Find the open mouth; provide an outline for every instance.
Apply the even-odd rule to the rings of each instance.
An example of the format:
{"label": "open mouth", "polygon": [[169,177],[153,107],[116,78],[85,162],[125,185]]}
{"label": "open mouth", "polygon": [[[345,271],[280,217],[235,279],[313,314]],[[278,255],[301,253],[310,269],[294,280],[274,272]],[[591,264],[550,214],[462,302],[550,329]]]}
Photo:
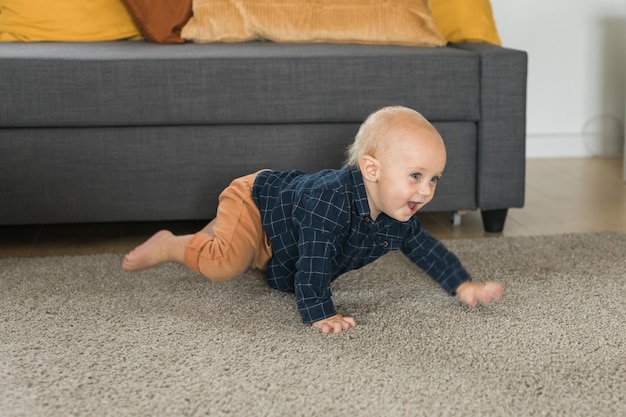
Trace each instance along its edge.
{"label": "open mouth", "polygon": [[422,204],[422,203],[410,201],[407,205],[412,214],[415,214],[418,210]]}

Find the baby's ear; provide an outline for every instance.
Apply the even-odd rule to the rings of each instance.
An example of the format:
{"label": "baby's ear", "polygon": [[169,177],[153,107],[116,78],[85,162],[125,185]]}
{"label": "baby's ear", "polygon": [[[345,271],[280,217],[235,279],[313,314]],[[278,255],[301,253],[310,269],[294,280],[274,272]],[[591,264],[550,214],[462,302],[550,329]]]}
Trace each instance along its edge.
{"label": "baby's ear", "polygon": [[363,177],[367,181],[376,182],[378,178],[377,179],[378,173],[378,166],[379,164],[377,159],[370,155],[364,155],[359,162],[359,167]]}

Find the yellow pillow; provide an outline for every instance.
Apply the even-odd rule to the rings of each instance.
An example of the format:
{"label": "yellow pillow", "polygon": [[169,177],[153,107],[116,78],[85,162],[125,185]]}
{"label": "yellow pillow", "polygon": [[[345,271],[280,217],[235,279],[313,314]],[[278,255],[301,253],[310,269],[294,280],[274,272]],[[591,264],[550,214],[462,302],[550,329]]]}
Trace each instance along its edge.
{"label": "yellow pillow", "polygon": [[183,28],[181,37],[196,42],[239,42],[255,40],[268,40],[278,42],[323,42],[444,46],[446,41],[436,29],[428,5],[428,0],[391,0],[387,1],[375,0],[193,0],[193,16]]}
{"label": "yellow pillow", "polygon": [[123,4],[118,0],[0,0],[0,41],[100,41],[124,39],[139,39],[141,35]]}
{"label": "yellow pillow", "polygon": [[493,16],[491,5],[489,0],[430,0],[430,5],[433,17],[438,31],[450,42],[484,42],[501,45],[501,43]]}

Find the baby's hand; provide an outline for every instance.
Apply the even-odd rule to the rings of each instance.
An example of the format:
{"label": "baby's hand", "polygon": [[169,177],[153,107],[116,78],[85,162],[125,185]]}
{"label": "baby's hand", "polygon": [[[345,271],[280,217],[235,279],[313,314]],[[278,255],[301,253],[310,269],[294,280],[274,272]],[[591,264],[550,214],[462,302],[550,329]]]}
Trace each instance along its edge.
{"label": "baby's hand", "polygon": [[340,314],[335,314],[335,315],[319,321],[313,323],[313,326],[325,334],[332,333],[340,333],[349,329],[356,326],[356,322],[354,318],[350,317],[345,317]]}
{"label": "baby's hand", "polygon": [[471,308],[476,307],[478,303],[486,305],[493,301],[494,302],[499,300],[505,290],[502,284],[496,282],[474,283],[470,281],[466,281],[459,286],[456,291],[457,297],[464,303]]}

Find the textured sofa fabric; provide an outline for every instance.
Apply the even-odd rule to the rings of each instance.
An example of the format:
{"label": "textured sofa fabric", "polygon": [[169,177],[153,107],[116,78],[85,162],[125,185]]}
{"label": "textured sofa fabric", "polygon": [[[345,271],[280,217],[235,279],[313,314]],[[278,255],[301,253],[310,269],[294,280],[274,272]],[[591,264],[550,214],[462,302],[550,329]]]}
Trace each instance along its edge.
{"label": "textured sofa fabric", "polygon": [[456,49],[323,44],[303,45],[262,42],[206,45],[187,44],[166,46],[139,42],[119,42],[94,44],[18,44],[0,45],[9,50],[2,58],[2,90],[9,89],[13,103],[0,109],[4,125],[17,127],[191,125],[282,123],[361,122],[364,115],[384,103],[402,102],[421,111],[430,119],[476,121],[480,119],[478,78],[480,73],[479,56]]}
{"label": "textured sofa fabric", "polygon": [[218,193],[235,177],[263,168],[316,170],[341,166],[345,149],[367,115],[383,106],[401,104],[421,111],[442,133],[450,154],[445,176],[427,210],[501,210],[524,205],[526,53],[487,44],[460,44],[439,48],[369,45],[253,43],[161,45],[139,42],[0,44],[0,190],[4,203],[0,205],[0,224],[205,219],[214,216]]}

